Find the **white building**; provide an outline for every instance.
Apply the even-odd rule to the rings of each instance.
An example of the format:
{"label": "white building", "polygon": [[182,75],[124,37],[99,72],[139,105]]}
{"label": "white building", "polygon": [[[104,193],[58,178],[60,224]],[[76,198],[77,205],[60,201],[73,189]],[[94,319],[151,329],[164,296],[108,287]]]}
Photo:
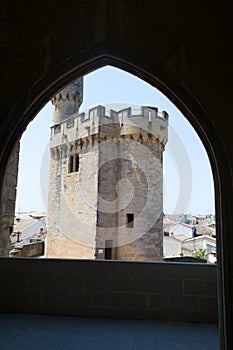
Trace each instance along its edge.
{"label": "white building", "polygon": [[172,257],[176,257],[180,256],[181,252],[181,248],[182,242],[174,237],[170,236],[164,236],[163,239],[163,250],[164,258]]}
{"label": "white building", "polygon": [[199,236],[189,239],[186,240],[182,242],[182,253],[186,256],[192,256],[192,254],[197,254],[204,250],[205,254],[205,259],[209,261],[210,262],[216,262],[216,238],[210,236],[204,235],[203,236]]}
{"label": "white building", "polygon": [[15,217],[15,221],[12,233],[10,237],[12,245],[13,244],[24,241],[36,235],[44,232],[46,227],[46,214],[42,213],[39,214],[35,216],[36,215],[29,213],[25,213],[27,214],[19,214]]}
{"label": "white building", "polygon": [[192,225],[186,224],[182,222],[180,223],[170,223],[164,224],[163,228],[164,236],[172,236],[183,241],[183,240],[194,237],[196,230],[196,228]]}

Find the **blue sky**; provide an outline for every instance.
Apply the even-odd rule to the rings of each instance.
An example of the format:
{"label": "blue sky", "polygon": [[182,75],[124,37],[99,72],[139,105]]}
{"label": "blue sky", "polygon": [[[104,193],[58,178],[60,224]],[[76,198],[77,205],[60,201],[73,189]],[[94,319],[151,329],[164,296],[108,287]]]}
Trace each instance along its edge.
{"label": "blue sky", "polygon": [[[86,110],[98,104],[123,103],[137,105],[148,105],[158,107],[159,111],[166,110],[169,114],[169,122],[168,141],[164,154],[164,213],[175,213],[180,212],[198,214],[214,213],[214,190],[212,174],[207,154],[198,136],[187,120],[173,104],[161,93],[150,85],[126,72],[108,66],[93,72],[84,77],[84,101],[79,111]],[[19,169],[16,206],[16,211],[28,211],[35,210],[47,212],[47,184],[49,169],[49,139],[53,108],[50,101],[28,126],[21,139]]]}

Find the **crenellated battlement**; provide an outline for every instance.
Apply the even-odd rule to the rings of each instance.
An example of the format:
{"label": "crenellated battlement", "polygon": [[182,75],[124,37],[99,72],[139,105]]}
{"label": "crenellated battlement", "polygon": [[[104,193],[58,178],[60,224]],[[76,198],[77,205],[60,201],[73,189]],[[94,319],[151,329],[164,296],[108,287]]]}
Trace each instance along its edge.
{"label": "crenellated battlement", "polygon": [[59,124],[68,118],[75,113],[78,113],[79,109],[80,106],[83,100],[83,78],[80,78],[64,88],[53,97],[51,101],[54,106],[53,118],[52,119],[52,124],[55,125]]}
{"label": "crenellated battlement", "polygon": [[65,143],[71,143],[75,141],[99,134],[99,138],[108,136],[112,137],[116,137],[139,134],[151,134],[165,146],[167,139],[168,121],[169,117],[167,111],[159,112],[158,108],[149,106],[142,106],[138,108],[129,107],[116,111],[112,109],[107,110],[104,106],[99,105],[90,109],[86,112],[74,114],[60,123],[52,126],[51,129],[51,136],[50,147],[52,148]]}

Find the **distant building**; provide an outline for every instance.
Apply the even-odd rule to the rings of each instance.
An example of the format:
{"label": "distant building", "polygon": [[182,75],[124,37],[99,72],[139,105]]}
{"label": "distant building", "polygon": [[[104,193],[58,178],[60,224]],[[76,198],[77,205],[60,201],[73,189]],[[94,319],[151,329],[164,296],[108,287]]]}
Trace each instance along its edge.
{"label": "distant building", "polygon": [[192,256],[193,254],[197,254],[203,251],[206,257],[210,255],[215,255],[216,257],[216,238],[204,235],[203,236],[193,237],[195,238],[188,239],[182,242],[182,251],[184,255],[188,256]]}
{"label": "distant building", "polygon": [[[214,264],[217,260],[216,255],[216,242],[215,225],[215,221],[213,217],[205,216],[200,219],[200,218],[196,216],[178,215],[172,215],[165,217],[163,226],[164,236],[163,240],[164,252],[164,258],[169,258],[182,256],[187,257],[197,256],[202,253],[204,255],[204,259]],[[193,222],[193,224],[188,224],[184,222]],[[178,223],[178,217],[181,220]]]}
{"label": "distant building", "polygon": [[13,231],[10,236],[11,242],[13,245],[20,242],[27,240],[33,237],[38,234],[42,234],[45,230],[46,226],[46,214],[42,213],[37,213],[38,215],[36,216],[30,213],[26,213],[24,214],[18,214],[15,218],[14,222]]}
{"label": "distant building", "polygon": [[165,236],[172,236],[178,239],[183,240],[188,239],[186,238],[191,238],[195,236],[196,230],[195,226],[183,223],[183,222],[179,223],[164,223],[163,229],[164,235]]}
{"label": "distant building", "polygon": [[174,238],[176,237],[168,236],[164,236],[163,241],[163,254],[164,258],[172,257],[176,257],[180,256],[181,252],[181,248],[182,244],[181,240]]}
{"label": "distant building", "polygon": [[215,219],[211,217],[212,218],[206,218],[200,221],[200,222],[196,227],[197,232],[195,233],[198,235],[206,235],[216,237],[216,230]]}

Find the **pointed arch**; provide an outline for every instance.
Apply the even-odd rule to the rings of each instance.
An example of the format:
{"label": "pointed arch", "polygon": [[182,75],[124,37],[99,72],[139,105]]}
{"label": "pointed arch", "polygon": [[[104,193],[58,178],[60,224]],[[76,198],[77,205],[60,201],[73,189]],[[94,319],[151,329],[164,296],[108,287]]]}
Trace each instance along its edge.
{"label": "pointed arch", "polygon": [[[232,255],[223,253],[229,244],[233,244],[231,233],[231,223],[229,222],[232,194],[232,177],[231,164],[228,152],[226,152],[224,141],[205,108],[195,95],[195,92],[189,91],[185,86],[182,81],[165,70],[162,71],[156,64],[152,67],[148,67],[144,61],[135,61],[133,57],[135,57],[132,52],[126,57],[122,54],[115,52],[114,45],[109,47],[103,46],[98,49],[71,57],[70,60],[64,60],[55,68],[51,69],[51,75],[41,76],[38,84],[32,84],[30,95],[24,94],[16,101],[14,109],[9,112],[6,124],[6,130],[11,130],[11,133],[4,133],[3,138],[4,146],[1,151],[0,158],[1,190],[3,193],[4,173],[13,148],[28,124],[36,115],[39,111],[57,92],[60,89],[73,80],[91,71],[109,64],[129,72],[139,77],[157,88],[169,98],[180,110],[184,114],[196,131],[203,143],[210,159],[214,180],[215,187],[217,232],[218,242],[218,258],[219,296],[220,322],[227,322],[232,317],[231,310],[225,306],[230,304],[233,291],[230,274],[232,263]],[[229,328],[225,324],[223,329]],[[17,115],[14,113],[17,109]]]}

